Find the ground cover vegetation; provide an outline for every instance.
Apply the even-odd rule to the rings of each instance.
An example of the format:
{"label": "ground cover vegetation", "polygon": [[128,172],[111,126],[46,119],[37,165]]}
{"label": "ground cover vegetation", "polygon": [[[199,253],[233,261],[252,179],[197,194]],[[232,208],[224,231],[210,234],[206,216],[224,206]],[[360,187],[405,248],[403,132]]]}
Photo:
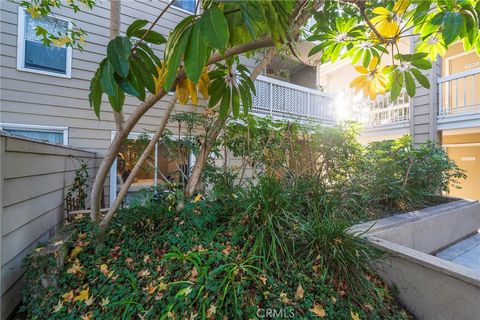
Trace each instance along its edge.
{"label": "ground cover vegetation", "polygon": [[[134,318],[157,319],[249,319],[266,316],[266,311],[295,318],[360,319],[408,319],[412,317],[393,301],[393,293],[371,272],[371,265],[379,255],[362,240],[361,236],[348,233],[348,227],[355,223],[375,218],[394,211],[402,211],[431,204],[464,173],[447,157],[442,148],[433,143],[414,148],[410,137],[363,146],[357,142],[355,124],[332,127],[276,121],[271,119],[247,116],[227,123],[213,149],[217,156],[209,158],[201,191],[194,199],[186,197],[181,184],[162,186],[155,197],[151,190],[121,211],[101,240],[96,237],[96,225],[87,217],[77,217],[71,225],[75,231],[73,240],[65,244],[67,252],[65,265],[57,268],[54,256],[40,255],[42,247],[26,260],[27,278],[23,309],[33,319],[130,319]],[[181,145],[199,152],[199,145],[206,135],[195,135],[199,128],[207,129],[215,121],[212,117],[180,112],[171,119],[189,130]],[[56,270],[54,285],[45,285],[46,270]],[[167,131],[160,140],[167,145],[177,133]],[[225,165],[229,153],[238,158],[237,166]]]}

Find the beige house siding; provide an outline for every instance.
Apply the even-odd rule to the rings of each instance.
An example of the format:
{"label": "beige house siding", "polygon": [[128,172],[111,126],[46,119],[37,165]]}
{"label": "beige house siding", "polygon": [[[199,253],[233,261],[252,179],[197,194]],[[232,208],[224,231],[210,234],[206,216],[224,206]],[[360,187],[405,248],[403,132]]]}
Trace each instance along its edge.
{"label": "beige house siding", "polygon": [[[442,60],[439,56],[436,61],[432,62],[432,68],[424,73],[428,78],[430,82],[430,88],[428,89],[423,87],[417,83],[416,94],[411,101],[410,124],[410,133],[415,143],[424,143],[430,140],[438,141],[436,123],[438,103],[438,92],[437,79],[441,76]],[[415,41],[413,38],[411,48],[415,47]]]}
{"label": "beige house siding", "polygon": [[[0,122],[9,123],[68,127],[69,138],[68,145],[96,152],[98,157],[103,157],[111,141],[111,132],[116,130],[111,109],[104,95],[100,122],[89,107],[88,98],[89,82],[100,60],[104,58],[109,37],[109,2],[100,3],[92,10],[75,14],[70,10],[58,10],[58,16],[69,18],[88,33],[83,51],[73,50],[71,79],[39,74],[17,70],[17,35],[18,5],[11,2],[1,1],[1,86],[1,107]],[[125,32],[129,24],[136,19],[146,19],[152,22],[167,3],[163,1],[122,1],[121,31]],[[155,130],[164,112],[170,96],[166,96],[142,118],[133,131]],[[166,13],[154,29],[167,36],[177,23],[188,14],[172,6]],[[135,98],[127,96],[124,108],[127,117],[140,102]],[[152,45],[152,49],[157,53],[159,57],[163,57],[164,46]],[[255,59],[241,59],[251,69],[255,64]],[[192,106],[177,105],[177,110],[193,110]],[[107,178],[105,189],[105,201],[108,202],[109,191]],[[176,124],[170,124],[169,129],[176,130]]]}
{"label": "beige house siding", "polygon": [[64,221],[64,200],[66,191],[73,181],[75,169],[80,166],[78,158],[87,162],[90,179],[90,184],[94,174],[95,162],[96,158],[94,153],[68,147],[1,135],[1,142],[1,218],[1,298],[2,304],[1,315],[4,320],[20,300],[21,279],[23,274],[22,263],[23,258],[40,242],[46,241]]}

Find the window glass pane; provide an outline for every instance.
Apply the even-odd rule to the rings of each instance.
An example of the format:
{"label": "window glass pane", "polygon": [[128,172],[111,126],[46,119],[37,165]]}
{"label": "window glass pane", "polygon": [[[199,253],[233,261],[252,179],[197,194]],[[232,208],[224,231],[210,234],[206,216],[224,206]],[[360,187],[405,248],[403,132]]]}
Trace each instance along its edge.
{"label": "window glass pane", "polygon": [[67,31],[68,27],[68,22],[64,20],[53,18],[55,17],[50,17],[32,18],[28,12],[25,12],[25,39],[27,40],[41,42],[42,37],[36,35],[36,27],[38,26],[42,28],[55,35],[63,34]]}
{"label": "window glass pane", "polygon": [[39,26],[54,34],[64,34],[68,27],[68,22],[66,21],[50,17],[44,17],[40,19],[33,19],[26,11],[25,28],[25,56],[24,67],[33,69],[42,70],[63,74],[66,74],[67,50],[66,46],[59,47],[54,45],[44,46],[41,41],[41,37],[36,35],[35,27]]}
{"label": "window glass pane", "polygon": [[193,13],[195,12],[196,2],[195,0],[174,0],[174,1],[173,5],[177,7],[181,8],[185,10]]}
{"label": "window glass pane", "polygon": [[10,129],[4,129],[4,131],[8,132],[13,135],[23,137],[34,139],[55,144],[63,144],[63,132],[56,132],[38,131]]}

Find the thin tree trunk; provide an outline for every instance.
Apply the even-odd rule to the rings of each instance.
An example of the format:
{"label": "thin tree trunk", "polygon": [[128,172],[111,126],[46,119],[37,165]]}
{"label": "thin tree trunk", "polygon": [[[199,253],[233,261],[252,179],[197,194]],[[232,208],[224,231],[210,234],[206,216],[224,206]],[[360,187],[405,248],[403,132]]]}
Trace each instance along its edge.
{"label": "thin tree trunk", "polygon": [[166,109],[161,121],[160,125],[157,129],[154,135],[136,163],[128,177],[122,186],[112,205],[108,211],[106,215],[102,220],[100,224],[100,233],[103,233],[116,212],[119,208],[134,179],[147,159],[162,135],[168,122],[170,115],[174,108],[177,100],[177,94],[175,94],[170,101]]}
{"label": "thin tree trunk", "polygon": [[[91,218],[98,224],[100,223],[100,202],[103,186],[112,165],[125,139],[144,114],[157,102],[168,93],[162,88],[156,95],[149,95],[147,99],[138,107],[134,111],[124,123],[122,130],[119,130],[113,140],[96,174],[91,193]],[[207,64],[207,66],[223,60],[226,58],[254,50],[273,46],[273,40],[269,37],[265,37],[245,44],[243,44],[227,50],[224,55],[217,53],[211,56]],[[185,72],[183,68],[179,72],[172,86],[175,87],[177,83],[185,78]]]}
{"label": "thin tree trunk", "polygon": [[[218,117],[213,127],[207,136],[206,141],[200,150],[198,159],[193,168],[191,176],[185,189],[185,196],[192,196],[197,188],[199,184],[203,170],[212,147],[227,119],[222,120]],[[309,1],[303,0],[298,2],[294,17],[292,34],[294,40],[297,40],[300,35],[300,29],[308,20],[312,16],[313,12],[320,8],[323,1],[314,1],[310,10],[303,10]],[[262,61],[259,63],[251,74],[252,81],[256,79],[265,68],[275,55],[276,51],[275,47],[269,48]]]}
{"label": "thin tree trunk", "polygon": [[[223,119],[218,117],[210,131],[208,133],[204,144],[203,144],[196,162],[194,166],[189,180],[185,189],[185,194],[187,197],[192,196],[195,192],[200,182],[203,171],[209,155],[214,144],[226,122],[227,118]],[[275,47],[270,47],[261,62],[257,65],[251,74],[250,78],[254,81],[266,67],[275,55],[276,51]]]}

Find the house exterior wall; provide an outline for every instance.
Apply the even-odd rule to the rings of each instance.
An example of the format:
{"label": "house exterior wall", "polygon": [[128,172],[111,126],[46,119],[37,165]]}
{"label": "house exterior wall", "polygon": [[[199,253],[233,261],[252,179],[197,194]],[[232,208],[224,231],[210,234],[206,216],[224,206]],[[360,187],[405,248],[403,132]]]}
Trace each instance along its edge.
{"label": "house exterior wall", "polygon": [[[103,157],[110,145],[112,132],[115,128],[114,118],[105,95],[102,105],[101,120],[97,119],[88,102],[89,83],[100,61],[105,57],[109,36],[109,2],[101,2],[91,11],[85,11],[74,14],[72,10],[62,9],[55,13],[60,17],[64,17],[73,21],[88,33],[83,51],[73,49],[71,78],[64,78],[21,71],[17,70],[17,62],[18,4],[0,0],[1,28],[1,104],[0,122],[7,123],[57,126],[68,127],[68,145],[95,152],[99,158]],[[164,1],[136,1],[122,1],[121,16],[121,32],[124,33],[131,22],[137,19],[146,19],[152,22],[161,10],[168,4]],[[132,132],[142,132],[146,130],[155,130],[161,119],[170,97],[166,96],[144,115]],[[171,6],[154,29],[166,36],[188,13]],[[135,109],[139,102],[135,97],[127,96],[125,101],[124,110],[126,118]],[[163,57],[164,45],[151,45],[159,57]],[[242,62],[252,69],[256,64],[257,59],[242,59]],[[182,111],[194,110],[194,106],[183,106],[179,104],[175,110]],[[109,179],[107,179],[104,191],[105,202],[109,199]],[[177,126],[174,122],[166,127],[174,132]]]}
{"label": "house exterior wall", "polygon": [[1,244],[1,318],[5,320],[19,302],[23,276],[22,259],[39,243],[49,239],[64,220],[64,200],[66,193],[74,178],[75,170],[80,166],[79,159],[87,162],[90,184],[94,175],[95,162],[96,158],[94,153],[59,145],[55,145],[31,140],[1,135],[1,174],[1,201],[0,206]]}

